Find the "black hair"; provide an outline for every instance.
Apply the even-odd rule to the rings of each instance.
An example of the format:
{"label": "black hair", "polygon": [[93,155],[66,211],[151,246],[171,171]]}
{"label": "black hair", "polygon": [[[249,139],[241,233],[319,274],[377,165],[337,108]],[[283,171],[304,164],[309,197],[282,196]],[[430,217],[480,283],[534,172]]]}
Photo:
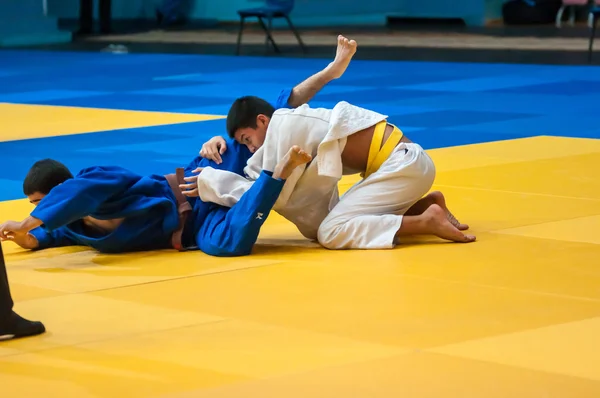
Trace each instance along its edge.
{"label": "black hair", "polygon": [[256,118],[261,114],[271,118],[276,109],[268,102],[260,98],[252,96],[245,96],[235,100],[228,113],[226,124],[227,130],[229,137],[234,138],[236,131],[242,128],[257,128]]}
{"label": "black hair", "polygon": [[57,161],[50,159],[45,159],[36,162],[33,164],[23,182],[23,191],[26,196],[36,193],[47,194],[56,186],[64,182],[69,179],[73,178],[73,176],[69,169],[63,164]]}

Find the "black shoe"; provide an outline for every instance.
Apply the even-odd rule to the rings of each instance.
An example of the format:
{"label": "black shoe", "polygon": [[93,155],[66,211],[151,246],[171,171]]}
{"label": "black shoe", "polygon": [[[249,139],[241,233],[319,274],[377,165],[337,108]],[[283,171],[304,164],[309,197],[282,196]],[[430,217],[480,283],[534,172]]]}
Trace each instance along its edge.
{"label": "black shoe", "polygon": [[8,340],[38,335],[45,333],[45,327],[41,322],[28,320],[23,318],[13,311],[9,317],[4,320],[0,320],[0,341]]}

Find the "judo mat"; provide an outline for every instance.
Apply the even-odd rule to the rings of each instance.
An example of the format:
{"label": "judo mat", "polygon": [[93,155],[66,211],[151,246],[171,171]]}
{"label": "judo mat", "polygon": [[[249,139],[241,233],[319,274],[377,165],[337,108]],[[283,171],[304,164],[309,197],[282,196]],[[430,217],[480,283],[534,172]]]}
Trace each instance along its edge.
{"label": "judo mat", "polygon": [[[252,256],[237,258],[213,258],[198,252],[181,253],[166,251],[104,256],[84,248],[61,248],[29,254],[5,242],[9,277],[19,314],[46,322],[47,335],[0,344],[0,384],[5,397],[328,397],[475,397],[600,397],[600,155],[600,69],[592,67],[356,61],[343,78],[329,85],[313,102],[313,106],[331,106],[341,99],[384,113],[412,139],[424,146],[435,160],[438,172],[434,188],[445,192],[450,208],[461,221],[469,223],[479,241],[464,246],[426,237],[409,239],[397,249],[385,251],[328,251],[303,239],[291,224],[274,214],[268,219]],[[248,93],[274,99],[282,87],[293,85],[327,64],[330,60],[169,55],[4,51],[0,53],[0,220],[23,218],[32,208],[22,197],[21,182],[32,162],[48,156],[62,161],[75,170],[97,164],[117,164],[141,173],[167,173],[191,160],[208,137],[224,133],[224,116],[232,99]],[[349,176],[340,183],[343,191],[357,179]]]}

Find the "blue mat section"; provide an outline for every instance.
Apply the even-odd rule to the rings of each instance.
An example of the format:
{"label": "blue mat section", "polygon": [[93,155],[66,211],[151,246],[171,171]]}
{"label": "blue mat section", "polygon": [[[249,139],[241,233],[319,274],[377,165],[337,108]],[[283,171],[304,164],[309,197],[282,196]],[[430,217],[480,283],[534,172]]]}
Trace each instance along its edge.
{"label": "blue mat section", "polygon": [[[343,100],[386,114],[414,140],[427,148],[443,147],[544,135],[592,138],[600,138],[600,128],[596,110],[600,94],[600,68],[528,65],[369,61],[354,61],[343,78],[328,85],[312,102],[313,106],[333,107],[336,102]],[[250,94],[273,100],[282,88],[293,86],[327,65],[330,60],[185,55],[82,53],[31,51],[0,51],[0,102],[189,113],[225,114],[235,97]],[[224,120],[211,121],[0,143],[0,151],[3,161],[12,167],[0,169],[0,200],[21,198],[21,182],[32,162],[41,158],[52,157],[62,161],[75,170],[94,164],[117,164],[142,173],[165,173],[185,164],[195,156],[203,142],[214,135],[224,134]]]}

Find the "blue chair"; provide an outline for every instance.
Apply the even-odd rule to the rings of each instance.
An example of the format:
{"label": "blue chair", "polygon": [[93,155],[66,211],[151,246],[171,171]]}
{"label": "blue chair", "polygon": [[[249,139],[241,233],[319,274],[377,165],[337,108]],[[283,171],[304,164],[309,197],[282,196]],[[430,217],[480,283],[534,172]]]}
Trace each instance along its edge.
{"label": "blue chair", "polygon": [[[279,53],[280,51],[271,34],[272,26],[272,20],[275,18],[285,18],[291,30],[296,37],[304,54],[307,50],[298,32],[293,25],[289,16],[294,7],[294,0],[266,0],[265,6],[249,9],[239,10],[238,13],[240,16],[240,26],[237,43],[236,55],[239,55],[244,27],[245,21],[246,18],[257,17],[260,25],[266,34],[267,45],[269,41],[273,46],[275,52]],[[267,24],[265,24],[264,19],[267,19]]]}
{"label": "blue chair", "polygon": [[591,32],[589,44],[588,59],[588,60],[591,64],[593,52],[593,45],[596,33],[596,28],[598,19],[600,16],[600,6],[595,6],[590,10],[591,24]]}

